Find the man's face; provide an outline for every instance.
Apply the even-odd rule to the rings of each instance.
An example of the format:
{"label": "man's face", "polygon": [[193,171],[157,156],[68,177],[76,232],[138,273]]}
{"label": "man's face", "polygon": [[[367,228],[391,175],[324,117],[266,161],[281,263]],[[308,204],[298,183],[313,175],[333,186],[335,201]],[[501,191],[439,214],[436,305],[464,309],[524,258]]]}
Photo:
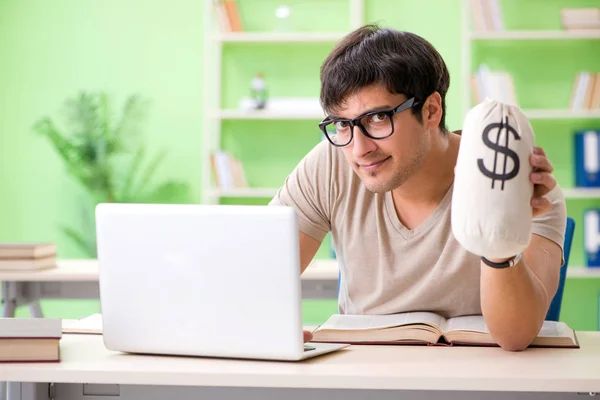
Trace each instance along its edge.
{"label": "man's face", "polygon": [[[378,193],[390,191],[398,187],[408,180],[420,167],[425,157],[428,147],[426,128],[412,115],[412,111],[406,110],[393,116],[394,132],[390,137],[376,140],[366,137],[358,127],[354,127],[352,143],[342,148],[345,157],[355,172],[363,182],[368,190]],[[369,111],[394,108],[407,99],[404,95],[392,94],[384,87],[380,85],[371,85],[363,88],[347,98],[340,108],[335,110],[336,117],[353,119]]]}

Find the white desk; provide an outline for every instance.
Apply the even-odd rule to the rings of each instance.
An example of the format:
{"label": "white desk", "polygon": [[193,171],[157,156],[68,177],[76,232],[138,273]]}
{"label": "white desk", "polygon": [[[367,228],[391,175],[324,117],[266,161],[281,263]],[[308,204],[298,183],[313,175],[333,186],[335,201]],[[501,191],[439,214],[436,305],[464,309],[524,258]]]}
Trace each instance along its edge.
{"label": "white desk", "polygon": [[[0,364],[0,379],[10,381],[10,397],[24,400],[48,399],[50,383],[57,400],[106,399],[134,399],[251,398],[288,398],[297,399],[334,398],[355,399],[373,395],[378,399],[423,399],[428,398],[445,399],[500,398],[571,399],[580,398],[578,393],[600,392],[600,332],[578,332],[581,349],[530,349],[517,353],[505,351],[499,348],[402,346],[351,346],[338,352],[301,362],[273,362],[158,356],[128,355],[106,351],[100,335],[65,334],[61,342],[62,362],[53,364]],[[84,392],[88,394],[103,397],[85,397]]]}
{"label": "white desk", "polygon": [[[70,299],[99,298],[98,277],[98,265],[97,260],[78,260],[57,260],[58,268],[38,271],[0,271],[0,280],[2,284],[2,317],[13,317],[16,307],[22,305],[29,305],[31,316],[42,317],[39,300],[44,299]],[[304,298],[337,298],[337,291],[338,269],[335,261],[325,260],[315,260],[302,275],[302,293]]]}

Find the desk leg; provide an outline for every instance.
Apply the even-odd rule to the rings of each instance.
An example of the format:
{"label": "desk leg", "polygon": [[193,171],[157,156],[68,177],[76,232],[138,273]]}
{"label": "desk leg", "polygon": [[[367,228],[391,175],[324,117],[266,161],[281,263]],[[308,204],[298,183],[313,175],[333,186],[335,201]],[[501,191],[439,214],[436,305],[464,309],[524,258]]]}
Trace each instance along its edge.
{"label": "desk leg", "polygon": [[6,318],[10,318],[14,317],[17,303],[17,282],[2,282],[2,317]]}
{"label": "desk leg", "polygon": [[43,318],[43,314],[41,308],[39,300],[36,300],[29,304],[29,308],[30,314],[32,318]]}
{"label": "desk leg", "polygon": [[2,283],[2,317],[15,317],[16,306],[28,305],[30,314],[32,318],[41,318],[43,316],[40,304],[42,285],[38,282],[24,282],[6,281]]}

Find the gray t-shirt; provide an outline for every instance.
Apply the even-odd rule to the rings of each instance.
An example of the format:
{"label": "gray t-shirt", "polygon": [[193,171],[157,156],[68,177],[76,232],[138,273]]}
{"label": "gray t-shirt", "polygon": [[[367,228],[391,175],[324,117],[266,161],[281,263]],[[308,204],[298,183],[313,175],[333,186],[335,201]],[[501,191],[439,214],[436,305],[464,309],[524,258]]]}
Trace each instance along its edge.
{"label": "gray t-shirt", "polygon": [[[313,148],[286,179],[284,184],[269,204],[293,206],[298,212],[300,230],[321,242],[328,232],[332,233],[341,272],[341,283],[339,295],[339,312],[349,314],[387,314],[412,311],[432,311],[446,317],[481,314],[480,299],[480,258],[464,249],[453,236],[450,223],[452,196],[451,186],[442,201],[427,219],[414,229],[407,229],[400,221],[395,210],[391,192],[378,194],[368,191],[345,159],[341,150],[324,141]],[[533,233],[555,241],[562,249],[566,220],[565,202],[562,190],[558,187],[546,196],[553,202],[552,210],[534,219]]]}

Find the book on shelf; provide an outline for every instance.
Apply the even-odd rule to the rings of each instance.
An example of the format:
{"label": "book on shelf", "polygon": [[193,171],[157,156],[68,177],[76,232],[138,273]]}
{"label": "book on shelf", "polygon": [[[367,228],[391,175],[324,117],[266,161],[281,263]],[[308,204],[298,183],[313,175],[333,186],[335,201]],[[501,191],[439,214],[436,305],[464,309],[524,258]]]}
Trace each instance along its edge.
{"label": "book on shelf", "polygon": [[591,129],[575,131],[574,136],[574,163],[575,187],[600,187],[600,129],[597,130]]}
{"label": "book on shelf", "polygon": [[50,318],[0,318],[0,362],[56,362],[60,361],[60,342],[62,335],[61,320]]}
{"label": "book on shelf", "polygon": [[600,110],[600,72],[584,71],[580,71],[576,76],[574,81],[570,103],[570,108],[573,110]]}
{"label": "book on shelf", "polygon": [[518,105],[518,101],[512,75],[505,71],[497,71],[491,70],[487,64],[481,64],[472,76],[471,81],[472,94],[475,104],[479,104],[486,98],[500,101],[509,104]]}
{"label": "book on shelf", "polygon": [[589,7],[587,8],[583,7],[581,8],[564,8],[560,10],[561,23],[564,30],[571,31],[600,30],[600,8],[595,8]]}
{"label": "book on shelf", "polygon": [[215,11],[218,24],[222,32],[243,32],[243,27],[238,5],[236,0],[215,0]]}
{"label": "book on shelf", "polygon": [[[482,316],[478,315],[456,317],[447,319],[437,314],[429,312],[412,312],[387,315],[346,315],[334,314],[328,320],[313,331],[313,342],[319,342],[361,344],[384,344],[403,345],[409,344],[420,345],[444,346],[462,345],[499,347],[493,339]],[[555,347],[576,348],[580,347],[575,332],[563,322],[545,321],[540,331],[529,347]]]}
{"label": "book on shelf", "polygon": [[219,150],[212,153],[210,157],[211,165],[215,186],[222,189],[247,188],[248,184],[243,166],[240,160],[233,156],[231,152]]}
{"label": "book on shelf", "polygon": [[479,32],[496,31],[504,31],[504,25],[500,0],[470,0],[471,16],[474,30]]}
{"label": "book on shelf", "polygon": [[584,210],[584,238],[584,242],[586,265],[587,267],[600,268],[600,209],[596,208],[592,208]]}
{"label": "book on shelf", "polygon": [[36,270],[52,268],[56,268],[56,245],[53,243],[43,243],[0,243],[0,270],[8,271],[13,270],[19,271],[28,270]]}

